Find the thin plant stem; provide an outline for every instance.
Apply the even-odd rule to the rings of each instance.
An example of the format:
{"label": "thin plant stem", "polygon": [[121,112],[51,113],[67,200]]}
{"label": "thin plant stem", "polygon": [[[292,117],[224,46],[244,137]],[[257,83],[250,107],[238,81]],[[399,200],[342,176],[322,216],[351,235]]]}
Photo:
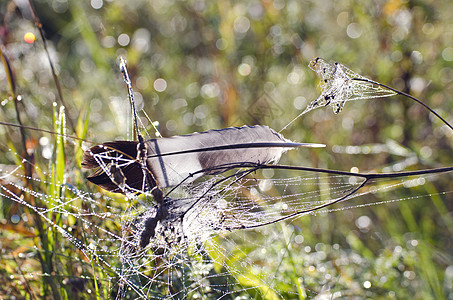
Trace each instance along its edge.
{"label": "thin plant stem", "polygon": [[[28,4],[35,24],[38,29],[43,45],[49,64],[52,76],[56,86],[58,97],[60,104],[69,109],[69,107],[65,101],[63,95],[60,82],[55,70],[55,68],[49,52],[47,44],[47,40],[45,36],[42,24],[39,19],[31,2],[31,0],[28,0]],[[76,134],[76,128],[71,118],[69,116],[68,120],[72,130]]]}
{"label": "thin plant stem", "polygon": [[452,130],[453,130],[453,126],[450,124],[436,112],[427,105],[420,100],[416,98],[411,95],[393,88],[384,84],[382,84],[378,82],[364,78],[352,78],[352,80],[357,81],[359,81],[371,83],[382,87],[392,91],[398,94],[409,98],[415,101],[420,104],[432,113],[437,117],[446,125]]}
{"label": "thin plant stem", "polygon": [[20,130],[21,138],[21,143],[23,148],[25,161],[24,164],[26,178],[31,177],[32,173],[30,164],[31,158],[27,150],[25,129],[21,119],[20,111],[17,103],[21,100],[20,96],[17,96],[15,89],[15,83],[13,73],[9,65],[8,61],[6,57],[3,53],[3,46],[4,45],[0,44],[0,58],[4,65],[5,71],[7,74],[8,81],[10,89],[11,97],[13,98],[16,116]]}
{"label": "thin plant stem", "polygon": [[13,259],[16,264],[19,271],[23,279],[25,288],[27,292],[33,300],[34,299],[38,299],[32,288],[31,289],[29,281],[25,275],[25,274],[14,254],[14,252],[12,255]]}
{"label": "thin plant stem", "polygon": [[134,121],[135,133],[140,143],[143,143],[144,141],[143,137],[140,132],[138,126],[136,107],[135,99],[134,97],[134,93],[129,75],[125,59],[121,57],[120,60],[120,69],[123,75],[124,82],[125,82],[127,87],[129,99],[131,104],[133,117]]}

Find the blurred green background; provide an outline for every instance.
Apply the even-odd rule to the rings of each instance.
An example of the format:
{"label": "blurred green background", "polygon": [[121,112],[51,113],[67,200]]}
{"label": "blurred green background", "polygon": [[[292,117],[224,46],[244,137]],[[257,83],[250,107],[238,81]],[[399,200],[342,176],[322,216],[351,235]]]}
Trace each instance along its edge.
{"label": "blurred green background", "polygon": [[[98,142],[133,138],[127,93],[118,68],[118,56],[126,57],[142,120],[151,138],[155,135],[149,120],[155,121],[163,137],[230,126],[264,124],[278,131],[296,117],[319,93],[316,76],[306,65],[316,56],[340,62],[362,75],[418,97],[451,122],[453,107],[453,13],[451,1],[325,1],[226,1],[109,1],[41,0],[33,2],[47,40],[48,48],[59,79],[67,113],[68,134],[74,135],[71,126],[88,121],[87,140]],[[303,217],[293,222],[287,248],[283,242],[280,250],[297,258],[296,268],[288,277],[294,276],[303,282],[305,294],[289,284],[276,288],[283,298],[338,298],[453,299],[453,212],[451,175],[445,174],[414,188],[401,187],[393,191],[361,197],[343,205],[352,206],[367,202],[415,198],[411,200]],[[346,103],[344,111],[337,115],[329,108],[315,110],[296,121],[282,133],[291,140],[327,144],[327,149],[293,151],[283,158],[283,163],[342,170],[379,171],[413,170],[451,165],[451,132],[419,105],[400,97]],[[54,131],[53,102],[61,104],[39,33],[27,2],[2,0],[0,4],[0,35],[2,49],[14,74],[15,92],[23,98],[19,106],[25,125]],[[12,222],[12,216],[25,210],[4,199],[0,215],[4,229],[0,235],[3,250],[0,259],[11,266],[0,272],[0,284],[7,287],[0,297],[29,297],[17,277],[20,273],[8,255],[41,246],[39,239],[26,239],[17,226],[32,228],[31,221]],[[1,121],[18,123],[6,73],[3,67],[0,71]],[[19,131],[1,127],[0,163],[8,167],[15,163],[8,149],[13,146],[22,152]],[[53,156],[39,132],[27,132],[37,162],[44,170]],[[31,285],[37,295],[56,296],[48,290],[39,288],[40,278],[34,278]],[[232,296],[267,298],[258,292],[242,292]],[[352,262],[342,267],[336,266],[335,260],[347,257]],[[33,43],[25,43],[24,36],[29,31],[37,37]],[[79,173],[77,179],[77,185],[83,185],[83,175]],[[269,242],[264,236],[259,243],[264,248]],[[285,230],[279,225],[272,228],[277,232]]]}

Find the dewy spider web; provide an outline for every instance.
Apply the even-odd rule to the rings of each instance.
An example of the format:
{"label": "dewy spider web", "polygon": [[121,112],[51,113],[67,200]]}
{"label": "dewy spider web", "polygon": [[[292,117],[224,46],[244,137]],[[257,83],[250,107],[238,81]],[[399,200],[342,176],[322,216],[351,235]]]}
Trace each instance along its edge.
{"label": "dewy spider web", "polygon": [[[283,128],[281,131],[285,129],[301,116],[316,108],[327,106],[332,106],[334,113],[339,113],[343,109],[345,102],[362,99],[370,99],[393,96],[398,93],[378,85],[372,81],[352,71],[345,66],[337,62],[332,63],[328,62],[321,58],[317,57],[310,62],[309,66],[316,74],[320,80],[320,85],[321,93],[318,98],[310,103],[305,110]],[[363,79],[360,81],[355,79]]]}
{"label": "dewy spider web", "polygon": [[[146,196],[134,196],[132,187],[121,186],[128,194],[127,199],[87,192],[70,184],[75,173],[69,173],[63,182],[52,182],[50,175],[45,174],[35,166],[37,177],[25,178],[21,169],[2,170],[2,196],[29,208],[47,223],[50,229],[65,237],[61,242],[62,247],[76,247],[86,260],[67,257],[57,257],[56,265],[68,264],[79,268],[80,278],[64,278],[62,282],[72,286],[81,285],[107,297],[139,299],[228,298],[257,296],[264,298],[287,298],[296,297],[295,292],[283,292],[279,284],[292,284],[284,275],[287,266],[281,263],[277,250],[288,245],[281,235],[295,229],[283,224],[271,223],[287,217],[291,221],[298,216],[293,214],[303,211],[313,214],[321,212],[309,210],[343,199],[385,192],[402,187],[421,185],[436,179],[434,174],[407,179],[390,178],[385,180],[367,179],[362,175],[319,172],[313,170],[287,169],[271,166],[250,165],[246,166],[231,166],[230,171],[189,183],[182,182],[180,186],[166,191],[167,200],[164,207],[168,214],[155,226],[155,233],[149,245],[144,249],[138,246],[147,220],[158,213],[159,207],[151,202]],[[115,171],[119,166],[134,163],[135,158],[120,155],[113,164],[105,164],[103,158],[111,153],[108,151],[94,155],[103,171],[115,182],[121,182],[120,177]],[[48,194],[43,187],[47,185],[59,193]],[[307,255],[304,259],[315,264],[317,258]],[[240,239],[248,240],[246,249],[240,246]],[[355,192],[366,180],[368,184],[357,193]],[[36,199],[34,204],[23,200],[24,196],[29,199]],[[266,241],[267,247],[263,248],[259,241]],[[256,228],[253,230],[238,230],[242,228]],[[41,276],[53,276],[50,274],[34,274]],[[347,293],[348,287],[344,287],[343,293]],[[23,184],[28,180],[32,185]]]}
{"label": "dewy spider web", "polygon": [[310,62],[309,66],[317,75],[320,79],[321,94],[318,98],[308,105],[305,111],[307,112],[315,108],[329,105],[333,107],[334,113],[339,113],[343,108],[345,103],[348,101],[363,99],[370,99],[393,96],[397,94],[393,91],[389,90],[375,84],[369,80],[365,81],[358,81],[355,79],[366,79],[366,78],[352,71],[343,65],[337,62],[333,63],[329,63],[319,57],[314,59]]}
{"label": "dewy spider web", "polygon": [[[167,203],[169,211],[168,218],[156,228],[156,234],[149,248],[141,249],[137,246],[145,219],[156,213],[156,207],[142,203],[136,199],[130,199],[130,205],[125,212],[116,204],[117,199],[108,199],[109,207],[99,207],[100,200],[99,195],[83,192],[68,184],[59,185],[67,194],[55,199],[22,186],[23,176],[17,168],[2,174],[2,180],[7,181],[8,185],[2,184],[2,196],[28,206],[42,217],[80,251],[108,275],[99,285],[105,285],[111,291],[117,291],[117,298],[138,298],[147,299],[199,297],[220,298],[243,294],[250,290],[259,290],[262,295],[273,295],[280,297],[278,289],[271,284],[276,279],[268,265],[260,268],[243,256],[253,256],[255,260],[266,253],[260,253],[260,245],[254,245],[247,236],[259,234],[266,235],[266,240],[279,241],[275,229],[265,227],[255,231],[229,233],[230,228],[258,225],[291,213],[330,202],[341,197],[364,180],[359,177],[334,175],[295,171],[290,173],[279,170],[260,170],[244,177],[243,173],[228,175],[218,175],[205,181],[190,184],[181,188],[173,196],[177,200]],[[401,179],[382,182],[373,189],[366,190],[356,196],[396,189],[410,181]],[[29,205],[16,196],[16,189],[40,199],[47,209]],[[241,250],[236,243],[238,237],[248,239],[257,253]],[[179,216],[201,196],[204,200],[193,208],[182,222]],[[430,180],[430,175],[419,179],[412,185],[421,185]],[[50,213],[61,216],[63,220],[60,224],[48,217]],[[71,218],[76,220],[77,226],[66,227]],[[243,262],[239,266],[234,263],[238,255]],[[247,274],[247,268],[255,269],[255,274]],[[48,184],[35,178],[34,182],[38,184]],[[121,228],[116,227],[113,222],[120,222]],[[91,286],[90,282],[86,276],[86,285]],[[221,181],[223,185],[213,185]]]}
{"label": "dewy spider web", "polygon": [[[118,291],[117,298],[181,298],[202,296],[216,298],[242,294],[248,290],[260,290],[264,294],[279,295],[271,283],[276,278],[268,273],[259,272],[244,277],[243,272],[249,267],[258,268],[246,259],[239,267],[234,264],[238,250],[234,236],[253,234],[253,232],[237,233],[227,238],[230,227],[253,226],[298,211],[332,201],[347,193],[361,182],[360,178],[297,172],[282,174],[277,170],[270,172],[251,174],[245,177],[241,174],[227,175],[218,175],[205,181],[188,185],[178,191],[178,200],[168,203],[169,216],[156,230],[156,235],[149,249],[142,250],[137,247],[144,221],[147,217],[154,214],[156,208],[132,199],[128,210],[122,211],[115,203],[116,199],[108,199],[111,205],[99,208],[99,195],[83,192],[68,184],[59,186],[67,193],[56,200],[22,186],[23,175],[16,169],[2,174],[2,179],[9,185],[2,185],[2,196],[27,206],[12,190],[16,189],[40,199],[43,204],[47,204],[47,209],[29,206],[59,232],[110,276],[101,284]],[[394,180],[362,194],[374,193],[402,186],[408,180]],[[182,222],[178,216],[202,195],[204,200],[192,210]],[[261,232],[271,240],[279,238],[268,228],[261,228]],[[51,213],[62,216],[64,223],[60,225],[47,216]],[[66,220],[75,219],[79,227],[65,227]],[[245,281],[253,276],[257,276],[253,284],[235,283],[239,279]],[[121,222],[121,229],[112,227],[111,221]],[[212,235],[221,235],[222,243],[215,240]],[[215,182],[223,181],[222,186],[211,188]],[[37,184],[47,184],[34,178]],[[52,207],[48,201],[55,201]],[[117,265],[119,257],[122,265]],[[424,184],[423,178],[418,184]]]}

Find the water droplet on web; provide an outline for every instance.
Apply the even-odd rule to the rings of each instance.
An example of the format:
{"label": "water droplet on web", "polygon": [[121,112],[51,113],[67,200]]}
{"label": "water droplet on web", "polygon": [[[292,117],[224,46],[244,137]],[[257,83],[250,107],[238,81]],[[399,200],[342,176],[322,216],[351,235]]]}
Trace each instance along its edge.
{"label": "water droplet on web", "polygon": [[265,192],[269,191],[272,187],[272,181],[270,180],[261,180],[259,184],[259,187],[261,191]]}
{"label": "water droplet on web", "polygon": [[332,63],[328,62],[323,59],[318,57],[309,62],[309,66],[317,75],[321,80],[320,84],[321,94],[307,106],[305,110],[279,131],[284,130],[298,118],[312,110],[320,107],[331,106],[336,114],[342,111],[346,102],[354,100],[365,99],[371,99],[395,95],[396,93],[390,90],[377,85],[374,81],[368,79],[352,71],[343,65],[336,62]]}
{"label": "water droplet on web", "polygon": [[365,281],[363,284],[364,288],[368,289],[371,288],[371,282],[369,281]]}

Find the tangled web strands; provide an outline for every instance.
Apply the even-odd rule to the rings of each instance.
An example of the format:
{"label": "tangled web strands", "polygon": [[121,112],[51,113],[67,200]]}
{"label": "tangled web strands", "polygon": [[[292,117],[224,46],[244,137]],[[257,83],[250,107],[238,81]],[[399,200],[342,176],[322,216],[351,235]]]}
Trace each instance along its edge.
{"label": "tangled web strands", "polygon": [[[329,105],[333,107],[334,113],[339,113],[343,108],[345,103],[348,101],[363,99],[371,99],[396,95],[394,91],[389,90],[377,85],[370,80],[352,71],[345,66],[337,62],[330,63],[319,57],[314,59],[310,62],[309,66],[317,75],[321,80],[320,84],[321,92],[320,96],[315,100],[309,104],[305,111],[308,111],[320,107]],[[358,81],[355,79],[363,79],[367,81]]]}
{"label": "tangled web strands", "polygon": [[[71,243],[90,260],[84,262],[62,257],[58,259],[62,264],[66,260],[90,271],[90,263],[97,265],[96,272],[105,274],[99,283],[117,298],[146,299],[170,298],[175,299],[206,297],[210,299],[241,295],[251,290],[258,290],[263,294],[274,295],[281,298],[279,291],[273,284],[278,276],[272,269],[266,270],[261,269],[247,258],[251,253],[238,247],[235,240],[239,237],[246,239],[252,248],[263,249],[254,244],[255,231],[230,231],[236,229],[259,226],[256,232],[266,235],[266,244],[282,239],[274,228],[261,225],[279,220],[299,212],[331,203],[348,195],[364,183],[365,178],[351,174],[340,175],[294,170],[284,170],[272,165],[267,170],[255,167],[232,169],[228,172],[182,186],[168,194],[164,205],[168,211],[167,217],[157,224],[154,237],[146,250],[138,246],[145,221],[157,213],[158,207],[144,203],[142,199],[132,198],[126,210],[118,204],[118,200],[82,191],[69,184],[59,185],[64,194],[58,198],[24,187],[22,170],[18,168],[8,171],[2,171],[2,180],[9,184],[1,184],[2,196],[30,207],[66,238],[66,248]],[[399,179],[391,180],[360,190],[361,194],[384,192],[407,184],[420,185],[432,177],[421,177],[411,181]],[[29,205],[16,195],[21,193],[29,194],[38,199],[45,208]],[[92,277],[82,276],[87,287],[92,287]],[[33,177],[35,185],[49,184]],[[261,250],[253,254],[256,259],[264,255]],[[242,257],[241,264],[237,264],[238,257]],[[355,192],[352,197],[360,196]],[[270,260],[269,256],[261,259]]]}
{"label": "tangled web strands", "polygon": [[[135,299],[232,298],[244,295],[249,296],[250,291],[258,292],[263,298],[295,298],[296,294],[282,295],[275,282],[293,285],[288,280],[291,276],[279,278],[281,272],[276,272],[279,261],[272,261],[272,257],[261,251],[253,252],[250,248],[263,248],[255,241],[257,232],[266,236],[267,251],[271,251],[273,243],[280,241],[284,226],[277,231],[268,225],[285,219],[289,221],[303,214],[325,212],[328,205],[366,194],[384,192],[401,187],[417,186],[433,179],[432,175],[405,179],[391,178],[377,182],[372,177],[345,172],[325,172],[300,168],[285,169],[281,166],[265,166],[256,164],[219,166],[223,173],[218,175],[216,170],[200,170],[201,174],[212,174],[192,181],[192,176],[174,188],[166,187],[162,205],[152,204],[146,196],[135,196],[139,188],[125,181],[121,170],[138,163],[134,155],[116,155],[114,150],[107,148],[102,152],[92,154],[100,169],[96,174],[104,174],[129,197],[126,204],[123,198],[114,198],[86,192],[70,184],[59,184],[52,181],[50,176],[44,174],[39,178],[27,178],[34,188],[24,183],[23,169],[3,169],[1,176],[1,195],[29,208],[49,224],[49,229],[57,232],[66,238],[60,243],[62,248],[74,245],[84,259],[74,259],[70,256],[57,258],[57,264],[72,267],[79,267],[80,281],[93,290],[93,280],[97,279],[98,287],[105,290],[104,294],[119,299],[128,298]],[[340,65],[324,63],[320,59],[313,61],[313,67],[325,81],[322,97],[310,104],[307,111],[323,105],[331,105],[341,110],[345,100],[358,99],[360,93],[354,94],[352,78],[362,78]],[[151,230],[146,225],[150,219],[156,219],[160,215],[159,220],[152,229],[151,240],[144,248],[139,245],[145,231]],[[34,205],[22,199],[24,194],[38,200],[39,205]],[[247,249],[240,248],[236,242],[239,237],[247,240]],[[271,261],[267,270],[256,262]],[[51,189],[60,193],[48,193],[44,186],[55,186]],[[71,176],[77,176],[69,173],[66,182],[73,182]],[[370,205],[384,203],[377,201],[359,205]],[[362,89],[371,87],[364,82]],[[66,284],[74,284],[70,277]],[[142,172],[143,178],[149,174]],[[238,230],[252,228],[256,230]]]}
{"label": "tangled web strands", "polygon": [[397,94],[396,92],[386,88],[373,81],[354,72],[345,66],[337,62],[330,62],[318,57],[310,61],[309,65],[310,69],[314,71],[320,80],[320,85],[321,94],[305,108],[306,109],[290,122],[280,131],[282,131],[303,115],[314,109],[326,106],[331,106],[335,114],[341,112],[346,102],[349,101],[363,99],[370,99],[393,96]]}

